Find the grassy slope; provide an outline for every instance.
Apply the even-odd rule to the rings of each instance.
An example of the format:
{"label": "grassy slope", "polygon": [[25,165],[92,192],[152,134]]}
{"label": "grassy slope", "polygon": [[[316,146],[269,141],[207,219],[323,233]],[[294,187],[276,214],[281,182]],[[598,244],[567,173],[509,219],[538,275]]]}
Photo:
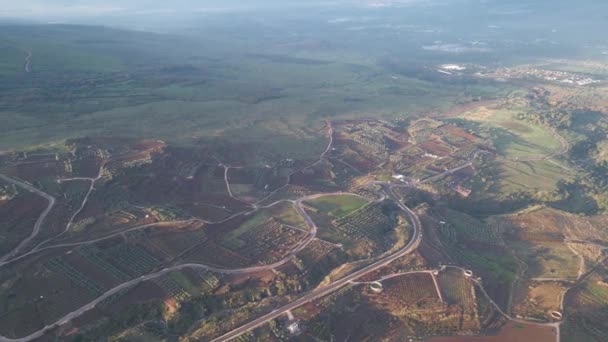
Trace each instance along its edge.
{"label": "grassy slope", "polygon": [[502,155],[508,158],[533,158],[550,154],[560,149],[560,141],[548,128],[526,121],[518,120],[516,117],[518,110],[510,110],[487,108],[483,108],[476,111],[467,113],[463,115],[463,119],[474,121],[480,125],[479,129],[487,130],[493,138],[495,146]]}

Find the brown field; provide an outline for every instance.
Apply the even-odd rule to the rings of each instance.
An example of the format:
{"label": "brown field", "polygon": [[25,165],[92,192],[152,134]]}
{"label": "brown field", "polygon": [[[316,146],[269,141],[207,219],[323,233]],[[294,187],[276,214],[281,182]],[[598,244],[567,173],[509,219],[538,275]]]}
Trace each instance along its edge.
{"label": "brown field", "polygon": [[580,274],[581,260],[564,241],[570,233],[571,222],[564,215],[552,210],[541,209],[507,217],[511,228],[507,230],[505,236],[507,243],[528,266],[527,274],[531,277],[575,279]]}
{"label": "brown field", "polygon": [[433,306],[441,304],[431,275],[427,273],[413,273],[388,279],[382,282],[384,290],[381,294],[375,296],[375,300],[385,304],[397,311],[401,311],[407,309],[422,309],[428,306]]}
{"label": "brown field", "polygon": [[521,293],[516,295],[514,299],[513,314],[522,317],[531,317],[536,319],[551,320],[550,311],[562,311],[561,304],[561,300],[566,290],[564,286],[556,282],[529,282],[524,283],[525,287],[522,286]]}
{"label": "brown field", "polygon": [[417,146],[423,149],[429,153],[440,157],[444,157],[449,155],[452,153],[453,149],[449,146],[439,140],[429,140]]}
{"label": "brown field", "polygon": [[447,337],[441,337],[431,338],[426,341],[430,342],[524,342],[528,341],[541,342],[556,342],[556,333],[555,328],[528,324],[509,322],[501,329],[498,335],[494,336],[469,336]]}

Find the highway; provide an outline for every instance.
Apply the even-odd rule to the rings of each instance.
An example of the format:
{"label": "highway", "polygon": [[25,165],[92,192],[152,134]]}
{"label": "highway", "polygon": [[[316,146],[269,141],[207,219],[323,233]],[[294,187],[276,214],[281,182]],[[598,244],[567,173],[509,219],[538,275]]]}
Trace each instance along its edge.
{"label": "highway", "polygon": [[[317,226],[302,207],[304,201],[327,196],[340,195],[361,196],[354,194],[340,192],[311,195],[294,200],[280,200],[265,206],[257,205],[277,192],[279,188],[260,201],[251,204],[252,208],[235,214],[219,222],[209,222],[199,219],[191,220],[209,224],[224,222],[240,215],[249,215],[260,209],[271,207],[279,203],[292,202],[296,210],[303,218],[308,229],[307,236],[297,243],[291,251],[280,260],[271,264],[238,269],[223,269],[195,263],[174,264],[118,285],[87,304],[67,314],[57,321],[25,337],[14,339],[0,336],[0,342],[21,342],[30,341],[41,337],[50,330],[66,323],[92,309],[105,299],[142,282],[151,280],[172,272],[187,268],[200,269],[227,274],[246,274],[276,269],[290,261],[292,257],[303,250],[317,235]],[[352,283],[362,276],[377,270],[414,251],[422,241],[422,226],[417,214],[400,201],[392,190],[400,185],[380,182],[374,182],[382,187],[382,191],[378,191],[382,200],[390,197],[408,217],[412,225],[413,232],[410,242],[393,254],[380,256],[379,260],[325,286],[306,293],[294,301],[218,337],[211,341],[228,341],[265,324],[301,306],[330,294]],[[0,175],[0,179],[9,182],[47,199],[49,204],[45,211],[39,217],[30,236],[24,240],[11,252],[0,259],[0,266],[29,255],[48,249],[75,246],[100,241],[124,232],[119,233],[89,241],[61,244],[40,248],[47,240],[28,253],[11,260],[26,245],[39,234],[42,225],[55,203],[54,197],[41,191],[26,183]],[[90,187],[80,207],[71,218],[64,232],[68,230],[74,219],[82,210],[86,204],[89,196],[94,189],[95,182],[101,178],[104,166],[102,165],[97,178],[70,178],[59,181],[82,180],[91,181]],[[311,167],[322,161],[331,150],[333,143],[333,129],[330,121],[327,126],[329,137],[328,145],[316,162],[289,173],[286,185],[290,183],[291,176],[303,169]],[[431,181],[473,165],[473,160],[478,156],[477,152],[468,163],[423,180],[419,184]],[[222,165],[224,169],[224,178],[228,194],[236,200],[231,191],[228,176],[229,166]],[[567,145],[559,153],[543,158],[551,158],[567,151]],[[511,318],[492,302],[506,318]],[[141,229],[149,225],[128,229],[131,230]],[[163,224],[157,223],[148,226]]]}
{"label": "highway", "polygon": [[[33,340],[43,336],[46,332],[66,323],[92,309],[98,304],[107,298],[118,293],[123,290],[130,288],[142,282],[154,279],[173,271],[178,271],[187,268],[202,269],[218,273],[229,274],[245,274],[271,270],[283,265],[290,261],[292,257],[304,249],[316,236],[318,227],[302,207],[301,202],[316,198],[341,194],[344,193],[333,193],[331,194],[320,194],[303,197],[293,202],[297,211],[303,217],[305,222],[309,229],[307,237],[301,241],[282,259],[272,264],[251,267],[239,269],[226,269],[209,266],[202,264],[190,263],[186,263],[165,268],[156,272],[136,278],[121,284],[109,290],[94,300],[74,311],[67,314],[56,322],[48,325],[37,331],[25,337],[14,339],[0,336],[0,342],[25,342]],[[52,246],[47,247],[46,249],[90,243],[108,238],[109,237],[102,238],[81,243]],[[142,227],[158,225],[160,223],[155,223],[149,225],[132,228],[134,229],[141,229]],[[355,196],[359,195],[351,194]]]}
{"label": "highway", "polygon": [[30,236],[20,242],[12,251],[0,258],[0,262],[6,261],[15,255],[26,245],[40,233],[41,227],[45,220],[48,215],[55,204],[56,200],[53,196],[39,190],[29,184],[10,178],[4,175],[0,174],[0,179],[6,182],[11,183],[28,191],[36,194],[45,198],[49,203],[46,209],[42,213],[37,220],[31,232]]}
{"label": "highway", "polygon": [[211,342],[227,341],[235,338],[245,333],[285,314],[289,311],[297,308],[305,304],[334,292],[345,286],[354,280],[368,273],[372,272],[389,264],[395,260],[415,250],[422,240],[421,224],[419,219],[415,213],[401,202],[396,196],[389,185],[382,185],[388,196],[395,201],[398,205],[408,216],[412,222],[413,230],[412,238],[408,244],[397,252],[363,268],[322,288],[313,291],[290,303],[250,322],[219,337]]}

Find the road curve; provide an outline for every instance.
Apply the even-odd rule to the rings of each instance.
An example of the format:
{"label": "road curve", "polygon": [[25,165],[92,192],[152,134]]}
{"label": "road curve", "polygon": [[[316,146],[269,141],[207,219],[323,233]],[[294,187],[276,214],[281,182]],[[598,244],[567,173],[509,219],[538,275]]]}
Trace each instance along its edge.
{"label": "road curve", "polygon": [[[0,342],[25,342],[33,340],[43,336],[46,332],[66,323],[92,309],[98,304],[107,298],[133,286],[145,281],[157,278],[169,272],[181,270],[187,268],[202,269],[218,273],[229,274],[243,274],[254,273],[274,269],[285,264],[290,261],[292,257],[304,249],[316,237],[317,227],[315,223],[301,206],[302,202],[312,197],[316,198],[326,196],[336,195],[334,194],[321,194],[319,195],[307,196],[295,201],[295,207],[299,214],[303,216],[305,222],[309,229],[307,237],[298,243],[292,251],[282,259],[272,264],[239,269],[226,269],[213,267],[202,264],[191,263],[187,263],[165,268],[157,272],[142,276],[121,284],[109,290],[96,299],[76,310],[69,313],[54,323],[47,325],[41,329],[25,337],[13,339],[8,337],[0,336]],[[48,247],[52,249],[60,245]]]}
{"label": "road curve", "polygon": [[45,220],[48,215],[55,204],[56,200],[54,197],[44,192],[37,189],[29,184],[22,182],[4,175],[0,174],[0,179],[7,182],[11,183],[28,191],[36,194],[45,198],[49,203],[46,209],[42,213],[37,220],[32,230],[30,236],[20,242],[18,246],[13,249],[12,251],[0,258],[0,262],[6,261],[11,258],[15,255],[26,245],[40,233],[41,227]]}
{"label": "road curve", "polygon": [[347,285],[352,281],[366,274],[376,270],[409,253],[416,249],[422,240],[421,225],[420,220],[414,212],[397,199],[389,185],[385,185],[384,188],[387,193],[409,217],[412,223],[414,232],[410,241],[407,245],[397,252],[359,270],[324,287],[313,291],[290,303],[261,317],[250,322],[219,337],[211,341],[214,342],[227,341],[235,338],[270,321],[279,317],[287,312],[303,305],[309,302],[334,292]]}

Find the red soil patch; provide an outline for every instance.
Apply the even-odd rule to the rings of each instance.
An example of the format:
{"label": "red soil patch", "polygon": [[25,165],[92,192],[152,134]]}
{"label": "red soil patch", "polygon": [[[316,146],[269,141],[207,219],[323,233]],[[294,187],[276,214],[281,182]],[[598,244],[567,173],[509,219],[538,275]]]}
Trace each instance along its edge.
{"label": "red soil patch", "polygon": [[452,149],[444,143],[440,141],[436,140],[430,140],[418,145],[419,147],[423,149],[427,152],[431,154],[438,155],[436,156],[442,157],[450,155],[452,153]]}
{"label": "red soil patch", "polygon": [[458,127],[450,125],[446,125],[443,129],[448,133],[461,138],[473,141],[477,139],[477,137],[469,133]]}

